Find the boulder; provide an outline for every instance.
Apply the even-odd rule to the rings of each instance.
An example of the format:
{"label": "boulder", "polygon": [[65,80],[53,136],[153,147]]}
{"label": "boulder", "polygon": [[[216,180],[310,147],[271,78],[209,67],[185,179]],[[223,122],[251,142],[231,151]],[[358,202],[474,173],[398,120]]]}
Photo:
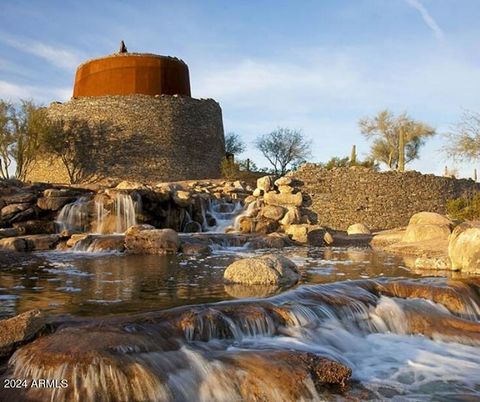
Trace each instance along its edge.
{"label": "boulder", "polygon": [[278,186],[278,189],[281,194],[290,194],[294,192],[294,188],[290,186],[282,185],[283,186]]}
{"label": "boulder", "polygon": [[27,250],[32,251],[41,251],[50,250],[54,248],[60,240],[60,236],[57,234],[38,234],[34,235],[23,236],[21,237],[26,241],[27,245]]}
{"label": "boulder", "polygon": [[6,206],[1,209],[1,214],[2,218],[5,217],[10,217],[20,212],[22,212],[30,208],[31,203],[17,203],[13,204],[10,204]]}
{"label": "boulder", "polygon": [[125,236],[117,234],[102,235],[94,234],[88,234],[82,238],[78,239],[73,246],[76,251],[99,252],[109,252],[113,251],[118,252],[123,252],[125,249]]}
{"label": "boulder", "polygon": [[264,176],[258,179],[257,180],[257,189],[259,189],[263,191],[265,193],[269,192],[273,187],[274,181],[274,177],[272,176]]}
{"label": "boulder", "polygon": [[267,205],[263,207],[261,211],[261,215],[266,218],[271,219],[278,221],[282,219],[285,214],[286,210],[286,209],[280,206],[272,205]]}
{"label": "boulder", "polygon": [[455,269],[470,273],[480,273],[480,224],[464,223],[457,226],[453,231],[449,238],[448,251],[448,255],[450,259],[452,269]]}
{"label": "boulder", "polygon": [[40,209],[45,210],[55,211],[59,210],[65,205],[75,200],[75,198],[69,197],[42,197],[37,199],[37,205]]}
{"label": "boulder", "polygon": [[371,232],[369,228],[365,225],[362,223],[355,223],[357,224],[350,225],[347,229],[347,233],[348,235],[367,234],[371,234]]}
{"label": "boulder", "polygon": [[330,232],[326,231],[323,238],[324,243],[326,246],[330,246],[334,244],[334,238]]}
{"label": "boulder", "polygon": [[247,233],[251,233],[254,231],[255,225],[254,219],[248,216],[242,216],[238,218],[237,225],[238,231],[245,234]]}
{"label": "boulder", "polygon": [[402,239],[403,242],[408,243],[436,239],[443,239],[447,238],[450,234],[451,230],[449,225],[427,224],[409,224]]}
{"label": "boulder", "polygon": [[[155,229],[150,227],[146,228],[142,225],[137,225],[128,229],[125,234],[125,245],[127,252],[134,254],[165,254],[176,253],[180,246],[180,241],[177,232],[171,229]],[[136,226],[141,226],[144,228],[139,228]]]}
{"label": "boulder", "polygon": [[267,255],[267,256],[249,258],[238,260],[228,266],[224,273],[224,278],[227,283],[238,283],[250,285],[276,285],[293,284],[297,282],[300,278],[296,265],[288,259],[282,256]]}
{"label": "boulder", "polygon": [[22,193],[18,193],[11,195],[2,197],[2,201],[6,204],[4,205],[10,204],[29,203],[34,203],[36,199],[37,196],[35,194],[27,192],[20,192]]}
{"label": "boulder", "polygon": [[55,222],[51,221],[39,220],[30,220],[23,222],[18,222],[13,224],[14,228],[22,234],[28,234],[26,235],[35,234],[56,234],[56,228]]}
{"label": "boulder", "polygon": [[37,212],[35,208],[31,207],[27,209],[16,214],[12,217],[10,217],[10,222],[12,223],[24,221],[30,219],[31,219],[37,216]]}
{"label": "boulder", "polygon": [[277,231],[279,227],[279,225],[278,221],[262,217],[256,219],[255,226],[255,231],[256,233],[267,234]]}
{"label": "boulder", "polygon": [[301,207],[303,200],[302,193],[300,192],[293,194],[281,193],[277,193],[273,191],[269,191],[264,196],[264,200],[267,205],[288,206],[292,206]]}
{"label": "boulder", "polygon": [[409,221],[409,225],[420,225],[424,224],[437,225],[444,225],[451,226],[453,222],[448,218],[444,216],[437,213],[429,212],[420,212],[413,215],[412,216]]}
{"label": "boulder", "polygon": [[287,226],[300,223],[301,219],[301,214],[299,208],[295,207],[288,207],[286,212],[284,216],[280,221],[281,225],[286,226]]}
{"label": "boulder", "polygon": [[26,240],[21,237],[10,237],[6,238],[0,239],[0,249],[11,251],[19,251],[17,252],[27,251],[28,247]]}
{"label": "boulder", "polygon": [[78,190],[74,189],[67,188],[63,189],[59,189],[51,188],[52,189],[48,189],[44,190],[43,195],[45,197],[74,197],[78,195],[79,194]]}
{"label": "boulder", "polygon": [[85,233],[80,233],[82,234],[72,234],[70,238],[67,240],[66,245],[69,247],[73,247],[80,241],[84,239],[89,235]]}
{"label": "boulder", "polygon": [[44,315],[39,310],[35,309],[23,313],[11,318],[0,321],[0,356],[3,357],[10,355],[14,351],[15,347],[35,337],[41,330],[45,328],[46,322]]}
{"label": "boulder", "polygon": [[278,187],[283,186],[291,186],[291,185],[293,181],[290,177],[284,176],[276,180],[274,184]]}

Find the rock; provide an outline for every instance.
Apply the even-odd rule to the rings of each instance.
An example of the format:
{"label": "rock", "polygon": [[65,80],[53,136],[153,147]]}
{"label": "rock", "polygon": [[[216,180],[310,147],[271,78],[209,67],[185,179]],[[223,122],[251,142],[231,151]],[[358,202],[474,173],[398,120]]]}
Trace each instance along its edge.
{"label": "rock", "polygon": [[93,234],[89,234],[77,240],[74,245],[74,249],[77,251],[100,252],[109,252],[113,251],[118,252],[123,252],[125,249],[125,236],[117,234],[101,235]]}
{"label": "rock", "polygon": [[1,214],[2,218],[6,217],[10,217],[20,212],[22,212],[30,208],[31,204],[29,203],[16,203],[14,204],[10,204],[6,206],[1,209]]}
{"label": "rock", "polygon": [[134,254],[165,254],[176,253],[180,246],[180,241],[177,232],[171,229],[150,229],[152,228],[142,229],[135,226],[127,230],[125,234],[125,244],[127,252]]}
{"label": "rock", "polygon": [[135,190],[148,189],[148,187],[142,183],[133,181],[121,181],[115,188],[119,190]]}
{"label": "rock", "polygon": [[308,232],[307,235],[307,243],[312,246],[319,247],[323,247],[325,244],[325,240],[326,231],[323,227],[315,226],[312,225],[307,227]]}
{"label": "rock", "polygon": [[288,259],[282,256],[266,255],[268,256],[249,258],[238,260],[228,266],[224,273],[224,279],[230,283],[238,283],[252,285],[267,285],[294,284],[299,280],[300,276],[294,263]]}
{"label": "rock", "polygon": [[201,254],[205,255],[211,253],[211,249],[207,239],[207,241],[202,240],[189,237],[181,237],[181,252],[188,255],[197,255]]}
{"label": "rock", "polygon": [[361,223],[355,223],[357,224],[350,225],[347,230],[347,234],[349,235],[366,234],[371,234],[371,232],[369,228],[365,225]]}
{"label": "rock", "polygon": [[20,235],[23,234],[22,230],[19,228],[3,228],[1,229],[0,230],[0,239],[10,237],[15,237]]}
{"label": "rock", "polygon": [[267,234],[277,231],[279,227],[279,225],[278,221],[262,217],[256,219],[255,226],[255,231],[256,233]]}
{"label": "rock", "polygon": [[248,195],[250,196],[247,196],[244,200],[245,205],[247,205],[251,203],[256,201],[256,197],[252,195]]}
{"label": "rock", "polygon": [[446,256],[441,256],[439,257],[417,257],[414,261],[413,268],[424,269],[447,270],[451,269],[450,259]]}
{"label": "rock", "polygon": [[187,191],[182,190],[178,190],[174,193],[173,198],[174,202],[179,206],[185,208],[191,205],[192,201],[191,194]]}
{"label": "rock", "polygon": [[262,189],[258,188],[257,188],[253,191],[252,195],[255,197],[259,197],[262,196],[264,192],[263,191]]}
{"label": "rock", "polygon": [[257,236],[253,238],[248,242],[249,248],[258,249],[269,249],[276,248],[278,249],[294,245],[294,244],[286,234],[280,233],[271,233],[265,236]]}
{"label": "rock", "polygon": [[274,177],[272,176],[264,176],[258,179],[257,180],[257,189],[259,189],[263,191],[265,193],[269,192],[273,187],[274,181]]}
{"label": "rock", "polygon": [[408,243],[422,241],[427,240],[447,238],[450,234],[451,230],[449,225],[425,224],[409,224],[401,241]]}
{"label": "rock", "polygon": [[281,287],[277,285],[256,285],[254,286],[242,284],[227,283],[223,286],[226,293],[235,298],[241,299],[248,298],[256,298],[273,296],[281,291]]}
{"label": "rock", "polygon": [[294,192],[294,188],[293,188],[290,186],[286,186],[282,185],[284,186],[279,186],[278,189],[281,194],[290,194]]}
{"label": "rock", "polygon": [[463,223],[457,226],[453,231],[449,238],[448,253],[451,263],[452,269],[455,269],[470,273],[480,273],[480,224]]}
{"label": "rock", "polygon": [[57,234],[38,234],[34,235],[23,236],[21,237],[26,241],[27,245],[27,251],[42,251],[49,250],[53,249],[60,240],[60,236]]}
{"label": "rock", "polygon": [[13,224],[14,228],[22,234],[28,234],[26,235],[35,234],[56,234],[56,227],[55,222],[51,221],[37,220],[30,220],[23,222],[18,222]]}
{"label": "rock", "polygon": [[50,188],[52,189],[48,189],[44,190],[43,195],[45,197],[74,197],[78,195],[79,193],[77,190],[73,189],[60,189]]}
{"label": "rock", "polygon": [[10,237],[6,238],[0,239],[0,249],[12,251],[19,251],[17,252],[27,251],[28,246],[26,240],[20,237]]}
{"label": "rock", "polygon": [[245,191],[245,183],[243,183],[240,181],[236,181],[233,183],[233,187],[240,190]]}
{"label": "rock", "polygon": [[284,176],[276,180],[274,184],[278,187],[283,186],[291,186],[291,185],[293,181],[290,177]]}
{"label": "rock", "polygon": [[421,225],[425,224],[436,225],[444,225],[451,226],[453,222],[448,218],[444,216],[437,213],[429,212],[420,212],[413,215],[412,216],[409,221],[409,225]]}
{"label": "rock", "polygon": [[35,309],[23,313],[11,318],[0,321],[0,356],[3,357],[10,355],[14,351],[15,347],[33,338],[45,327],[46,323],[45,317],[39,310]]}
{"label": "rock", "polygon": [[40,209],[44,210],[48,210],[55,211],[59,210],[65,205],[75,200],[74,198],[70,197],[42,197],[37,199],[37,205]]}
{"label": "rock", "polygon": [[11,224],[12,223],[24,221],[30,219],[31,219],[37,216],[37,211],[32,207],[18,213],[12,217],[10,219]]}
{"label": "rock", "polygon": [[271,219],[278,221],[282,219],[285,214],[286,210],[286,209],[280,206],[270,205],[266,205],[266,206],[262,208],[261,213],[262,216],[266,218]]}
{"label": "rock", "polygon": [[36,198],[37,198],[35,194],[27,192],[28,193],[22,192],[20,193],[15,193],[17,194],[2,197],[2,201],[6,204],[4,205],[13,204],[19,204],[26,203],[30,204],[35,202]]}
{"label": "rock", "polygon": [[294,224],[287,226],[285,229],[285,233],[290,236],[291,239],[297,242],[302,243],[307,243],[308,241],[308,226],[310,225],[304,224]]}
{"label": "rock", "polygon": [[89,235],[85,233],[80,233],[82,234],[72,234],[70,238],[67,240],[66,245],[69,247],[73,247],[80,241],[84,239]]}
{"label": "rock", "polygon": [[186,223],[184,227],[183,232],[188,233],[195,233],[202,232],[202,228],[201,224],[195,221],[191,221],[187,223]]}
{"label": "rock", "polygon": [[126,236],[130,235],[134,235],[139,233],[142,231],[152,230],[156,228],[155,227],[151,225],[147,224],[139,224],[129,227],[125,233]]}
{"label": "rock", "polygon": [[238,230],[242,233],[246,234],[247,233],[251,233],[254,231],[255,225],[254,219],[248,216],[242,216],[240,217],[239,217],[237,222],[238,226]]}
{"label": "rock", "polygon": [[284,216],[280,221],[280,225],[287,226],[300,223],[301,219],[301,216],[299,208],[295,207],[288,207],[286,212]]}
{"label": "rock", "polygon": [[281,193],[279,194],[271,191],[264,194],[264,200],[267,205],[290,206],[294,206],[299,207],[302,205],[303,199],[301,191],[295,194],[289,194]]}
{"label": "rock", "polygon": [[323,240],[325,244],[325,245],[330,246],[334,244],[334,238],[330,232],[326,231],[324,235]]}

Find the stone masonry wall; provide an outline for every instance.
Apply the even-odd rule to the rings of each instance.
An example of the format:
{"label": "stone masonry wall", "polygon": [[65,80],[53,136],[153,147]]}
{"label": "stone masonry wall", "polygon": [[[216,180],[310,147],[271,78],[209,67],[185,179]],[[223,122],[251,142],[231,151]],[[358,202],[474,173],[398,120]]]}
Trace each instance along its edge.
{"label": "stone masonry wall", "polygon": [[387,229],[407,225],[410,217],[416,212],[428,211],[446,214],[446,202],[450,199],[480,190],[480,185],[471,180],[460,180],[432,175],[424,175],[414,171],[404,173],[392,172],[376,172],[363,168],[339,168],[331,170],[327,170],[313,164],[305,164],[292,175],[304,183],[300,190],[311,197],[310,209],[317,214],[319,224],[338,230],[346,230],[349,225],[360,222],[365,224],[372,229]]}
{"label": "stone masonry wall", "polygon": [[[96,164],[99,176],[144,182],[175,181],[189,179],[216,178],[220,176],[220,164],[224,154],[224,138],[221,108],[218,103],[211,99],[200,100],[188,97],[162,95],[158,96],[136,95],[123,96],[83,97],[64,103],[52,103],[49,107],[49,116],[53,119],[79,119],[86,120],[90,123],[102,123],[106,129],[105,140],[98,143],[92,153],[102,160],[102,164]],[[68,178],[65,170],[58,161],[41,160],[33,168],[27,179],[31,181],[65,182]]]}

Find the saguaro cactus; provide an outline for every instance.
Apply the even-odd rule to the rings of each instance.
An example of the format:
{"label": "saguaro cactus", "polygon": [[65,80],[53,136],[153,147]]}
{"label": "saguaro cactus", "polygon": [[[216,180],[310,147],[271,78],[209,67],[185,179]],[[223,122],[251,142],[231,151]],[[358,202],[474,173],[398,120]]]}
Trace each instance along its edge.
{"label": "saguaro cactus", "polygon": [[350,166],[355,166],[357,161],[356,146],[357,145],[353,145],[352,148],[350,159]]}

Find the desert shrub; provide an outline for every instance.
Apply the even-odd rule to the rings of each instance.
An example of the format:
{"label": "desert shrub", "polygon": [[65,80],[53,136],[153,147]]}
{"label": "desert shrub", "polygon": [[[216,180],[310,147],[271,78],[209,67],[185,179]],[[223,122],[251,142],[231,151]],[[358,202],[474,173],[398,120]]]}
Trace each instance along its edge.
{"label": "desert shrub", "polygon": [[480,193],[476,192],[471,196],[466,196],[453,199],[448,201],[446,206],[448,215],[453,219],[468,220],[474,220],[480,218]]}

